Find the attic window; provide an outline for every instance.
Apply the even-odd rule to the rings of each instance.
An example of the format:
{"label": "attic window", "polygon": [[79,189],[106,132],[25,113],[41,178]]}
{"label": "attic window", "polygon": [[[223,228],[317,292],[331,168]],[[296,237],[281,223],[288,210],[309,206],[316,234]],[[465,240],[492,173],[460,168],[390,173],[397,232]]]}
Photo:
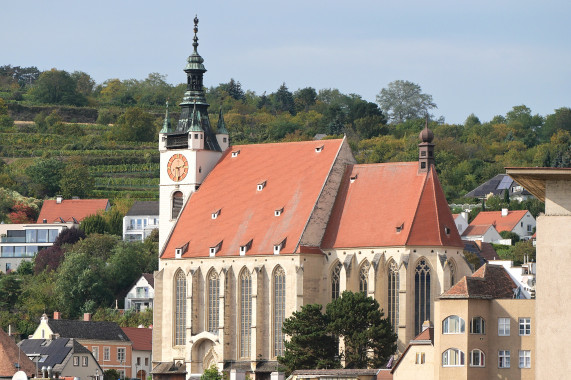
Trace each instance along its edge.
{"label": "attic window", "polygon": [[322,146],[319,146],[315,148],[315,152],[319,153],[320,152],[323,150],[324,146],[325,145],[320,145]]}
{"label": "attic window", "polygon": [[212,219],[217,219],[217,218],[220,214],[221,209],[218,209],[218,210],[212,213],[211,215]]}
{"label": "attic window", "polygon": [[266,185],[266,181],[264,181],[257,184],[257,191],[262,191]]}
{"label": "attic window", "polygon": [[285,239],[280,242],[281,243],[274,244],[274,254],[276,255],[280,253],[281,249],[283,249],[284,248],[286,239]]}
{"label": "attic window", "polygon": [[402,223],[402,224],[396,227],[396,232],[399,233],[403,230],[404,226],[404,223]]}
{"label": "attic window", "polygon": [[358,174],[354,174],[356,175],[350,177],[350,181],[351,183],[355,182],[356,178],[357,180]]}
{"label": "attic window", "polygon": [[274,215],[276,216],[280,216],[282,213],[284,209],[283,207],[279,209],[277,209],[275,210]]}
{"label": "attic window", "polygon": [[222,244],[222,241],[221,241],[216,245],[214,246],[209,248],[209,253],[210,257],[214,257],[216,253],[218,253]]}
{"label": "attic window", "polygon": [[188,242],[183,245],[183,246],[176,248],[175,249],[175,258],[181,258],[184,253],[188,250],[189,242]]}
{"label": "attic window", "polygon": [[451,230],[450,228],[445,226],[444,229],[444,231],[446,235],[450,235]]}
{"label": "attic window", "polygon": [[233,157],[237,157],[239,155],[240,151],[241,150],[235,150],[237,151],[232,151],[231,156]]}
{"label": "attic window", "polygon": [[240,246],[240,256],[244,256],[249,249],[250,249],[252,244],[252,240],[249,241],[249,242],[245,244]]}

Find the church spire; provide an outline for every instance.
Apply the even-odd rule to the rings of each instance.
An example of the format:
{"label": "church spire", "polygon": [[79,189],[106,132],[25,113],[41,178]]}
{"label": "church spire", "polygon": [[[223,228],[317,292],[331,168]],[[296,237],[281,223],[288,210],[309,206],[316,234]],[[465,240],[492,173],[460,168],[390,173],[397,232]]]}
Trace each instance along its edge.
{"label": "church spire", "polygon": [[217,124],[217,133],[220,134],[229,134],[226,128],[225,122],[223,116],[222,110],[220,106],[219,111],[219,116]]}
{"label": "church spire", "polygon": [[435,163],[434,156],[434,145],[432,143],[434,136],[433,132],[428,128],[428,116],[427,114],[425,124],[425,128],[419,133],[419,138],[422,142],[418,145],[419,149],[419,172],[427,172],[430,168]]}
{"label": "church spire", "polygon": [[162,129],[161,129],[160,133],[167,133],[171,132],[171,125],[169,113],[169,103],[167,99],[166,105],[166,109],[165,116]]}
{"label": "church spire", "polygon": [[203,132],[200,121],[201,119],[200,115],[200,111],[198,111],[196,107],[196,103],[195,101],[192,113],[190,126],[189,131],[190,132]]}

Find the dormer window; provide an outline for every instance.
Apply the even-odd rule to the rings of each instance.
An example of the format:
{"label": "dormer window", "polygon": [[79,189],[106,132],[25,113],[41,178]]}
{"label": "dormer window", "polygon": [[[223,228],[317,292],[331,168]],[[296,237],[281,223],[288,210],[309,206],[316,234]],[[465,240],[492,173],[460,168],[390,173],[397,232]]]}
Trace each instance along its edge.
{"label": "dormer window", "polygon": [[249,241],[249,242],[245,244],[240,246],[240,256],[245,256],[246,252],[250,249],[252,244],[252,240]]}
{"label": "dormer window", "polygon": [[266,184],[266,181],[264,181],[257,184],[257,191],[261,191],[265,188]]}
{"label": "dormer window", "polygon": [[350,177],[350,181],[351,183],[355,182],[356,178],[357,180],[358,174],[356,174]]}
{"label": "dormer window", "polygon": [[217,218],[220,214],[221,209],[218,209],[218,210],[212,213],[211,215],[212,219],[217,219]]}
{"label": "dormer window", "polygon": [[396,227],[396,232],[399,233],[403,230],[404,226],[404,223],[402,223],[402,224]]}
{"label": "dormer window", "polygon": [[451,230],[450,228],[445,226],[444,229],[444,231],[446,235],[450,235]]}
{"label": "dormer window", "polygon": [[315,148],[315,152],[319,153],[320,152],[323,150],[324,146],[322,145],[320,146],[319,146]]}
{"label": "dormer window", "polygon": [[232,157],[236,157],[240,154],[240,150],[235,150],[237,151],[232,151],[231,156]]}
{"label": "dormer window", "polygon": [[209,248],[209,255],[210,257],[214,257],[219,251],[221,247],[222,243],[222,241],[221,241],[216,245],[214,246]]}
{"label": "dormer window", "polygon": [[175,249],[175,258],[182,258],[182,255],[188,250],[189,242],[188,242],[183,245],[183,246],[176,248]]}
{"label": "dormer window", "polygon": [[274,253],[275,255],[279,254],[282,249],[284,248],[286,239],[285,239],[280,242],[281,243],[274,244]]}
{"label": "dormer window", "polygon": [[276,217],[281,215],[284,209],[283,207],[279,209],[276,209],[274,213],[274,214]]}

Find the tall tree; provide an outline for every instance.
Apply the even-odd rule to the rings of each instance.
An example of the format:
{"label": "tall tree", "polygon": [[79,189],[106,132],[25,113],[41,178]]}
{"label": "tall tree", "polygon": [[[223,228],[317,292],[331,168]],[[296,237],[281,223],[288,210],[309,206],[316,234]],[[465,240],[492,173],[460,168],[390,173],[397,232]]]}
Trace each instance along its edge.
{"label": "tall tree", "polygon": [[34,100],[41,103],[58,104],[64,104],[80,106],[85,105],[87,102],[86,98],[81,94],[77,92],[77,85],[75,81],[69,73],[62,70],[58,70],[54,68],[41,74],[35,83],[31,91],[31,95]]}
{"label": "tall tree", "polygon": [[388,116],[390,122],[397,124],[413,119],[422,118],[427,114],[430,109],[437,108],[433,100],[431,95],[422,93],[420,85],[404,80],[397,80],[388,84],[388,88],[383,88],[377,96],[376,99],[384,113]]}
{"label": "tall tree", "polygon": [[297,369],[341,368],[341,363],[337,356],[338,352],[338,344],[336,338],[327,331],[328,323],[327,316],[321,312],[322,306],[318,304],[303,305],[300,311],[294,313],[283,322],[283,333],[290,337],[285,343],[284,357],[278,357],[278,362],[285,367],[287,375]]}
{"label": "tall tree", "polygon": [[113,132],[113,136],[117,139],[125,141],[133,141],[148,142],[155,141],[157,137],[157,128],[153,116],[137,106],[130,108],[122,115],[118,119]]}
{"label": "tall tree", "polygon": [[343,339],[345,347],[344,357],[346,368],[378,368],[386,363],[396,350],[396,343],[397,337],[393,330],[390,322],[387,318],[383,318],[383,314],[377,301],[361,292],[355,293],[346,291],[339,297],[326,306],[326,314],[329,320],[329,331],[335,335]]}
{"label": "tall tree", "polygon": [[295,116],[295,104],[294,100],[293,95],[288,89],[284,82],[277,91],[274,95],[274,104],[277,111],[286,111]]}
{"label": "tall tree", "polygon": [[83,198],[88,197],[94,185],[94,180],[89,171],[88,166],[84,164],[80,156],[70,159],[62,173],[62,177],[59,181],[61,192],[64,198],[71,198],[75,196]]}
{"label": "tall tree", "polygon": [[54,158],[49,158],[45,159],[40,159],[24,170],[26,174],[30,179],[30,187],[31,193],[38,198],[42,198],[45,196],[54,196],[60,191],[60,183],[65,165],[62,161]]}

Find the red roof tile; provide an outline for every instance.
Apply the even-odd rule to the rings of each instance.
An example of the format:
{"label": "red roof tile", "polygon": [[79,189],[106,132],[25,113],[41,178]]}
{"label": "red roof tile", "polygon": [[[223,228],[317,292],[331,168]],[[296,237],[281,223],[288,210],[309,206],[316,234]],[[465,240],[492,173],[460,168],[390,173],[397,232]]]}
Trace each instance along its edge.
{"label": "red roof tile", "polygon": [[[357,165],[349,165],[346,170],[322,244],[322,248],[333,248],[407,245],[430,245],[464,247],[456,228],[442,190],[433,170],[419,174],[417,162]],[[448,235],[444,228],[449,228]]]}
{"label": "red roof tile", "polygon": [[30,377],[34,376],[36,369],[34,363],[26,356],[24,352],[20,352],[19,348],[16,344],[12,337],[5,333],[1,327],[0,330],[0,378],[11,378],[17,371],[14,365],[15,363],[19,363],[20,369],[26,373]]}
{"label": "red roof tile", "polygon": [[[294,253],[296,249],[341,146],[343,140],[314,141],[236,146],[226,151],[218,163],[202,184],[199,190],[192,194],[184,208],[162,254],[161,258],[174,258],[176,249],[189,243],[183,257],[203,257],[209,255],[209,248],[223,242],[215,256],[239,255],[241,246],[253,241],[245,255],[272,254],[274,245],[287,240],[280,253]],[[257,185],[265,181],[265,188],[257,192]],[[219,216],[213,220],[211,215],[217,210],[221,210]],[[281,216],[274,216],[274,212],[283,208]],[[239,154],[233,158],[230,152],[239,150]],[[320,152],[316,152],[315,147],[324,146]]]}
{"label": "red roof tile", "polygon": [[44,202],[38,218],[37,223],[43,223],[44,218],[49,223],[68,222],[74,222],[74,217],[76,221],[81,222],[85,217],[96,214],[100,211],[105,211],[109,206],[109,201],[106,199],[72,199],[70,200],[62,200],[60,204],[55,200],[45,200]]}
{"label": "red roof tile", "polygon": [[123,332],[126,334],[131,341],[133,350],[144,351],[152,351],[152,333],[153,329],[151,328],[122,327]]}
{"label": "red roof tile", "polygon": [[481,267],[469,277],[464,276],[459,282],[442,294],[440,298],[471,298],[486,299],[513,298],[515,289],[519,288],[502,265],[485,264]]}
{"label": "red roof tile", "polygon": [[483,211],[479,213],[475,218],[470,225],[494,225],[498,232],[507,231],[512,231],[528,211],[526,210],[516,210],[514,211],[508,211],[508,215],[502,216],[502,211]]}
{"label": "red roof tile", "polygon": [[476,225],[470,224],[463,233],[462,236],[481,236],[485,234],[489,229],[493,227],[491,224]]}

